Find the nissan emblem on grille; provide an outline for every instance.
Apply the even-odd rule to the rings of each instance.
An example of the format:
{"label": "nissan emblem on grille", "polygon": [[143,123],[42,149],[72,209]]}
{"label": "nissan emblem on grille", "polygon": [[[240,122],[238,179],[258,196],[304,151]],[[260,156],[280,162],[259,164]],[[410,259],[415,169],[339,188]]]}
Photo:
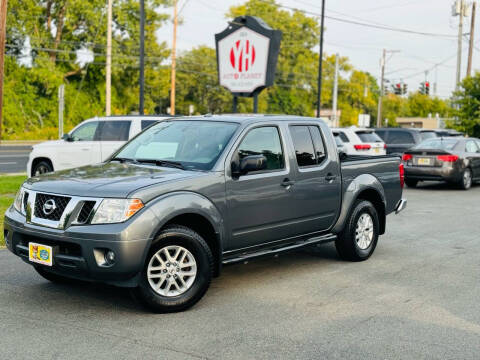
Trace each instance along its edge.
{"label": "nissan emblem on grille", "polygon": [[55,201],[52,199],[50,199],[46,201],[43,206],[43,211],[45,215],[50,215],[54,210],[55,212],[56,206]]}

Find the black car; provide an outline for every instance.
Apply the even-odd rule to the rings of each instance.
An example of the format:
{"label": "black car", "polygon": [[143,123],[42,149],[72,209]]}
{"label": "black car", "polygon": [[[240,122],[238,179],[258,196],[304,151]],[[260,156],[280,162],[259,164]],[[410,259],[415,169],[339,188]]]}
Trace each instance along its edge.
{"label": "black car", "polygon": [[463,133],[452,129],[435,129],[434,131],[438,137],[463,137],[464,135]]}
{"label": "black car", "polygon": [[404,163],[405,173],[405,183],[410,187],[415,187],[419,181],[431,180],[436,181],[447,181],[448,183],[455,184],[466,190],[470,188],[473,182],[480,181],[480,140],[473,138],[446,137],[440,138],[428,139],[404,153],[402,159]]}
{"label": "black car", "polygon": [[424,140],[437,137],[437,135],[434,130],[426,129],[395,128],[378,128],[374,131],[382,138],[386,145],[387,154],[401,156],[405,151],[418,144]]}

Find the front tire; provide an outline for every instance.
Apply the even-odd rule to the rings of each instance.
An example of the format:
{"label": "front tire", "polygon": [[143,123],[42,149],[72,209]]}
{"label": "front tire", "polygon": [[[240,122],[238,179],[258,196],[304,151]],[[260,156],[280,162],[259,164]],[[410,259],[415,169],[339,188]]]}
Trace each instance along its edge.
{"label": "front tire", "polygon": [[373,253],[377,245],[379,230],[379,220],[377,211],[371,202],[364,200],[357,200],[353,207],[344,229],[339,235],[335,243],[338,254],[342,259],[352,261],[363,261],[368,259]]}
{"label": "front tire", "polygon": [[134,291],[134,296],[142,303],[154,312],[163,313],[183,311],[191,307],[201,299],[208,289],[213,276],[214,262],[210,248],[201,236],[187,227],[178,225],[172,225],[167,227],[157,236],[156,241],[150,250],[143,268],[139,285]]}
{"label": "front tire", "polygon": [[32,171],[32,175],[35,176],[39,176],[53,171],[53,168],[51,164],[47,161],[41,161],[36,164],[35,165]]}

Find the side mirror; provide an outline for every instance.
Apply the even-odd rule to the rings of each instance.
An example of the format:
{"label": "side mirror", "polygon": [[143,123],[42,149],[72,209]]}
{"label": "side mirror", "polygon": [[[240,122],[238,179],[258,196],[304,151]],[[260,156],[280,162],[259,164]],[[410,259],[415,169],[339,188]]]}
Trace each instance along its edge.
{"label": "side mirror", "polygon": [[342,150],[338,149],[339,158],[341,161],[346,159],[348,155],[347,154],[347,153]]}
{"label": "side mirror", "polygon": [[265,170],[267,167],[267,160],[265,156],[261,155],[251,155],[245,157],[239,161],[232,161],[231,167],[232,169],[232,176],[237,177],[244,175],[250,172]]}
{"label": "side mirror", "polygon": [[63,135],[62,138],[62,139],[66,141],[71,142],[73,141],[73,137],[71,137],[71,135],[67,133]]}

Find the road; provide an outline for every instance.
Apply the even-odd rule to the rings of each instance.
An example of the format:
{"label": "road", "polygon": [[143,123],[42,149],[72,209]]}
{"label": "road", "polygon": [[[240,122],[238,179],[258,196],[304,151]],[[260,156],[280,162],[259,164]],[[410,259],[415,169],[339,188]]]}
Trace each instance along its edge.
{"label": "road", "polygon": [[405,192],[410,204],[403,214],[389,216],[386,236],[382,236],[373,257],[362,263],[340,262],[332,245],[325,245],[316,253],[300,252],[225,268],[221,277],[214,280],[208,293],[192,310],[177,314],[155,315],[142,310],[129,296],[126,290],[100,285],[61,285],[49,283],[38,276],[31,268],[5,250],[0,250],[0,344],[2,358],[71,359],[91,358],[106,359],[138,358],[149,359],[422,359],[478,359],[480,352],[480,297],[479,274],[480,242],[479,207],[480,185],[468,191],[450,189],[444,185],[428,185]]}
{"label": "road", "polygon": [[0,146],[0,173],[21,173],[26,172],[26,168],[29,154],[31,150],[31,146],[23,146],[10,145],[6,146]]}

